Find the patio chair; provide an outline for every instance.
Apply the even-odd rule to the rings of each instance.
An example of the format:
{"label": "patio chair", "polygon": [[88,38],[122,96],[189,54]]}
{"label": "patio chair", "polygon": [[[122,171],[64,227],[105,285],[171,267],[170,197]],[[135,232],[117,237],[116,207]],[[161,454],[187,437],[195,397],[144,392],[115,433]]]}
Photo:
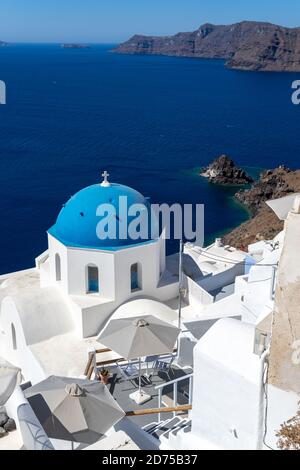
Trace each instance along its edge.
{"label": "patio chair", "polygon": [[174,356],[167,356],[165,357],[158,357],[154,362],[152,367],[152,371],[150,377],[151,377],[155,374],[153,373],[164,372],[167,376],[170,381],[171,380],[169,375],[172,364],[174,360]]}
{"label": "patio chair", "polygon": [[156,355],[154,356],[146,356],[142,358],[141,358],[144,364],[145,362],[146,366],[146,371],[143,375],[150,381],[151,381],[151,376],[153,375],[153,371],[154,365],[156,362],[158,358],[158,356]]}
{"label": "patio chair", "polygon": [[123,382],[124,381],[129,381],[133,384],[132,385],[136,386],[135,380],[139,378],[139,371],[138,367],[134,364],[132,363],[128,363],[128,364],[121,366],[117,363],[117,368],[121,376]]}

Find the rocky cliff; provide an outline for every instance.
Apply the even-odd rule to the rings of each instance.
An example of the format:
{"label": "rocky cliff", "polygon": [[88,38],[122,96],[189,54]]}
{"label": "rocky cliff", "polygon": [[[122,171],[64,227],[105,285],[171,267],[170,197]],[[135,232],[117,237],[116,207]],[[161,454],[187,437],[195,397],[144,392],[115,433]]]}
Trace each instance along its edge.
{"label": "rocky cliff", "polygon": [[294,191],[288,180],[288,175],[292,171],[282,165],[281,167],[271,170],[264,171],[261,175],[259,180],[253,184],[253,186],[249,189],[239,191],[235,196],[239,201],[248,207],[252,215],[256,215],[264,202],[268,200],[280,198]]}
{"label": "rocky cliff", "polygon": [[113,52],[131,54],[144,54],[179,56],[201,58],[218,58],[226,60],[227,68],[255,71],[280,71],[293,72],[300,71],[300,28],[286,28],[268,23],[244,21],[233,25],[222,25],[204,24],[197,31],[180,33],[173,36],[165,36],[161,37],[136,35],[116,48]]}
{"label": "rocky cliff", "polygon": [[292,171],[284,167],[280,167],[273,170],[268,170],[262,173],[260,179],[252,185],[251,189],[241,190],[236,194],[236,198],[248,208],[252,215],[251,219],[230,232],[223,237],[224,243],[244,249],[250,244],[262,239],[273,239],[283,228],[283,222],[279,220],[275,214],[265,203],[265,201],[282,197],[293,192],[300,192],[300,170]]}

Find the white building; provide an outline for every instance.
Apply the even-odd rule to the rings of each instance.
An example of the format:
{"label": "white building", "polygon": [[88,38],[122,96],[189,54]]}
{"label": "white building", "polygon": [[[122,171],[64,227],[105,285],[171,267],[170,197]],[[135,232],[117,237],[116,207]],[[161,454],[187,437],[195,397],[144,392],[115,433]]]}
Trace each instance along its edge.
{"label": "white building", "polygon": [[[149,437],[154,448],[181,449],[205,448],[244,449],[264,448],[266,442],[273,447],[277,445],[275,435],[281,423],[295,412],[299,391],[292,378],[286,383],[279,376],[286,366],[288,376],[291,367],[286,356],[282,369],[278,370],[281,343],[271,342],[270,365],[271,377],[269,387],[276,412],[269,412],[268,432],[264,434],[266,414],[265,386],[266,360],[269,353],[272,323],[279,339],[281,327],[287,332],[285,348],[291,347],[291,339],[288,334],[286,319],[283,314],[281,289],[285,284],[286,273],[294,259],[300,227],[299,212],[294,207],[294,213],[288,215],[285,230],[274,239],[250,245],[247,253],[222,245],[219,240],[205,249],[187,243],[183,256],[183,283],[181,287],[182,306],[181,311],[183,328],[178,345],[177,366],[194,369],[187,396],[193,407],[181,430],[176,426],[156,440],[145,431],[134,428],[133,433],[139,433],[139,446],[145,446]],[[160,236],[135,241],[121,236],[122,230],[127,230],[131,221],[120,205],[120,197],[127,197],[128,205],[141,204],[149,208],[149,202],[139,193],[128,187],[108,182],[106,174],[103,182],[88,187],[75,194],[63,207],[54,226],[48,232],[48,250],[37,258],[35,268],[0,277],[0,355],[21,368],[24,379],[34,384],[51,375],[81,377],[84,373],[88,352],[96,346],[96,336],[111,318],[142,315],[146,312],[172,323],[178,323],[178,299],[179,285],[178,254],[166,257],[164,237]],[[98,206],[109,203],[116,209],[117,231],[115,240],[100,239],[97,234],[99,219]],[[296,288],[294,295],[292,320],[296,331],[299,327],[296,313],[299,305]],[[297,288],[298,263],[294,263],[292,273]],[[273,321],[274,311],[281,322]],[[111,351],[109,359],[116,358]],[[19,393],[17,403],[23,400]],[[156,423],[161,428],[163,420]]]}
{"label": "white building", "polygon": [[[71,375],[77,376],[83,374],[88,349],[95,344],[95,338],[118,307],[133,299],[150,299],[165,303],[172,310],[173,321],[177,323],[178,295],[178,256],[166,257],[164,236],[136,241],[121,236],[122,230],[126,233],[132,219],[126,213],[127,208],[120,205],[121,198],[126,198],[128,207],[134,204],[141,204],[149,208],[148,200],[132,188],[108,182],[106,173],[103,182],[85,188],[74,195],[63,207],[54,226],[48,230],[48,250],[37,258],[35,268],[6,275],[0,277],[1,327],[0,354],[21,367],[25,378],[34,383],[52,374]],[[207,247],[210,257],[215,254],[236,256],[238,266],[226,265],[223,259],[214,262],[211,272],[204,271],[203,263],[198,266],[187,251],[186,266],[192,264],[203,271],[202,280],[195,282],[187,275],[185,283],[195,284],[185,299],[182,311],[183,319],[196,319],[207,302],[212,303],[216,300],[205,288],[219,288],[233,282],[235,275],[243,272],[245,255],[240,252],[231,253],[227,247]],[[117,230],[115,240],[98,238],[97,231],[100,218],[97,214],[98,207],[110,203],[115,209]],[[207,266],[212,266],[210,258]]]}
{"label": "white building", "polygon": [[[248,274],[236,279],[236,289],[235,302],[241,304],[241,320],[226,318],[216,322],[197,343],[194,349],[194,368],[193,407],[190,413],[191,427],[188,433],[184,428],[173,434],[169,432],[167,438],[161,436],[161,448],[192,449],[278,449],[278,433],[282,425],[298,413],[300,393],[299,380],[300,323],[299,319],[300,305],[299,291],[300,287],[299,251],[298,247],[300,232],[300,198],[295,196],[272,202],[271,206],[277,214],[289,200],[289,208],[286,212],[285,230],[271,241],[260,242],[249,247],[249,251],[258,262],[251,267]],[[217,303],[207,309],[216,309]]]}

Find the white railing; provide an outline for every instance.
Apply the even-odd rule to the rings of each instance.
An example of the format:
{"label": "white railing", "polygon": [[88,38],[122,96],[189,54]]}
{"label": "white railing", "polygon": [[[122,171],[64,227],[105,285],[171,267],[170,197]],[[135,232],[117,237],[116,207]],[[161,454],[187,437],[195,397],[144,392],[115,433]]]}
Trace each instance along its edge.
{"label": "white railing", "polygon": [[41,265],[42,264],[46,261],[49,256],[49,250],[47,249],[35,259],[36,267],[39,269]]}
{"label": "white railing", "polygon": [[[163,408],[162,396],[163,390],[164,388],[170,386],[168,385],[173,385],[173,406],[176,407],[178,406],[178,384],[184,380],[188,380],[189,382],[188,397],[188,404],[191,405],[192,403],[193,395],[192,397],[193,387],[193,373],[192,373],[175,379],[156,386],[154,390],[158,390],[158,408]],[[162,420],[161,419],[161,415],[162,414],[158,413],[158,421]],[[178,414],[175,410],[173,413],[174,418]]]}

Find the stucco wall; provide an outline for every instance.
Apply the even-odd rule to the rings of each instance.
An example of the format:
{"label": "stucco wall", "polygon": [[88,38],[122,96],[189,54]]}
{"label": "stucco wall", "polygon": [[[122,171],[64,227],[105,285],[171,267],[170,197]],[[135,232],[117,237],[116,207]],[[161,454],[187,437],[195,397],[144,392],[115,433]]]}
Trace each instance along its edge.
{"label": "stucco wall", "polygon": [[[30,380],[33,384],[45,378],[44,372],[36,357],[32,353],[29,347],[28,347],[26,339],[24,335],[23,325],[16,307],[11,298],[5,298],[2,303],[0,320],[1,330],[4,332],[1,336],[1,348],[3,352],[3,356],[9,361],[15,365],[21,368],[22,374],[25,380]],[[12,324],[15,332],[15,343],[16,349],[13,348],[12,329]]]}
{"label": "stucco wall", "polygon": [[275,295],[275,301],[270,352],[269,383],[282,390],[300,393],[300,282],[300,252],[299,248],[300,238],[300,214],[290,213],[286,222],[286,227],[285,240],[278,270],[277,283]]}
{"label": "stucco wall", "polygon": [[214,324],[210,330],[200,340],[194,349],[194,374],[192,424],[192,436],[200,441],[208,441],[217,447],[225,449],[255,449],[257,437],[256,432],[259,406],[260,382],[259,372],[260,368],[260,359],[252,353],[254,328],[237,320],[229,319],[223,319]]}
{"label": "stucco wall", "polygon": [[[159,286],[161,268],[164,264],[164,239],[116,251],[107,251],[71,248],[67,248],[49,234],[50,283],[57,285],[65,292],[67,301],[70,307],[77,330],[82,337],[87,337],[97,335],[114,311],[123,303],[133,298],[141,296],[153,298],[163,301],[176,297],[178,288],[176,279],[172,282]],[[87,294],[86,278],[87,280],[86,269],[89,264],[97,266],[99,271],[99,283],[100,289],[99,294]],[[131,292],[131,265],[138,263],[140,289]],[[61,258],[61,271],[62,277],[60,282],[56,282],[55,257],[58,253]]]}
{"label": "stucco wall", "polygon": [[162,242],[161,240],[116,251],[108,251],[87,249],[73,248],[66,247],[49,234],[49,244],[50,274],[52,282],[56,284],[55,255],[59,254],[61,261],[61,280],[59,283],[60,287],[69,295],[86,295],[87,291],[87,275],[86,270],[88,265],[94,265],[98,267],[99,273],[99,284],[100,288],[98,297],[110,300],[120,302],[131,294],[131,284],[130,269],[133,264],[138,263],[139,267],[141,282],[141,293],[145,292],[148,295],[153,295],[159,281],[161,266]]}

